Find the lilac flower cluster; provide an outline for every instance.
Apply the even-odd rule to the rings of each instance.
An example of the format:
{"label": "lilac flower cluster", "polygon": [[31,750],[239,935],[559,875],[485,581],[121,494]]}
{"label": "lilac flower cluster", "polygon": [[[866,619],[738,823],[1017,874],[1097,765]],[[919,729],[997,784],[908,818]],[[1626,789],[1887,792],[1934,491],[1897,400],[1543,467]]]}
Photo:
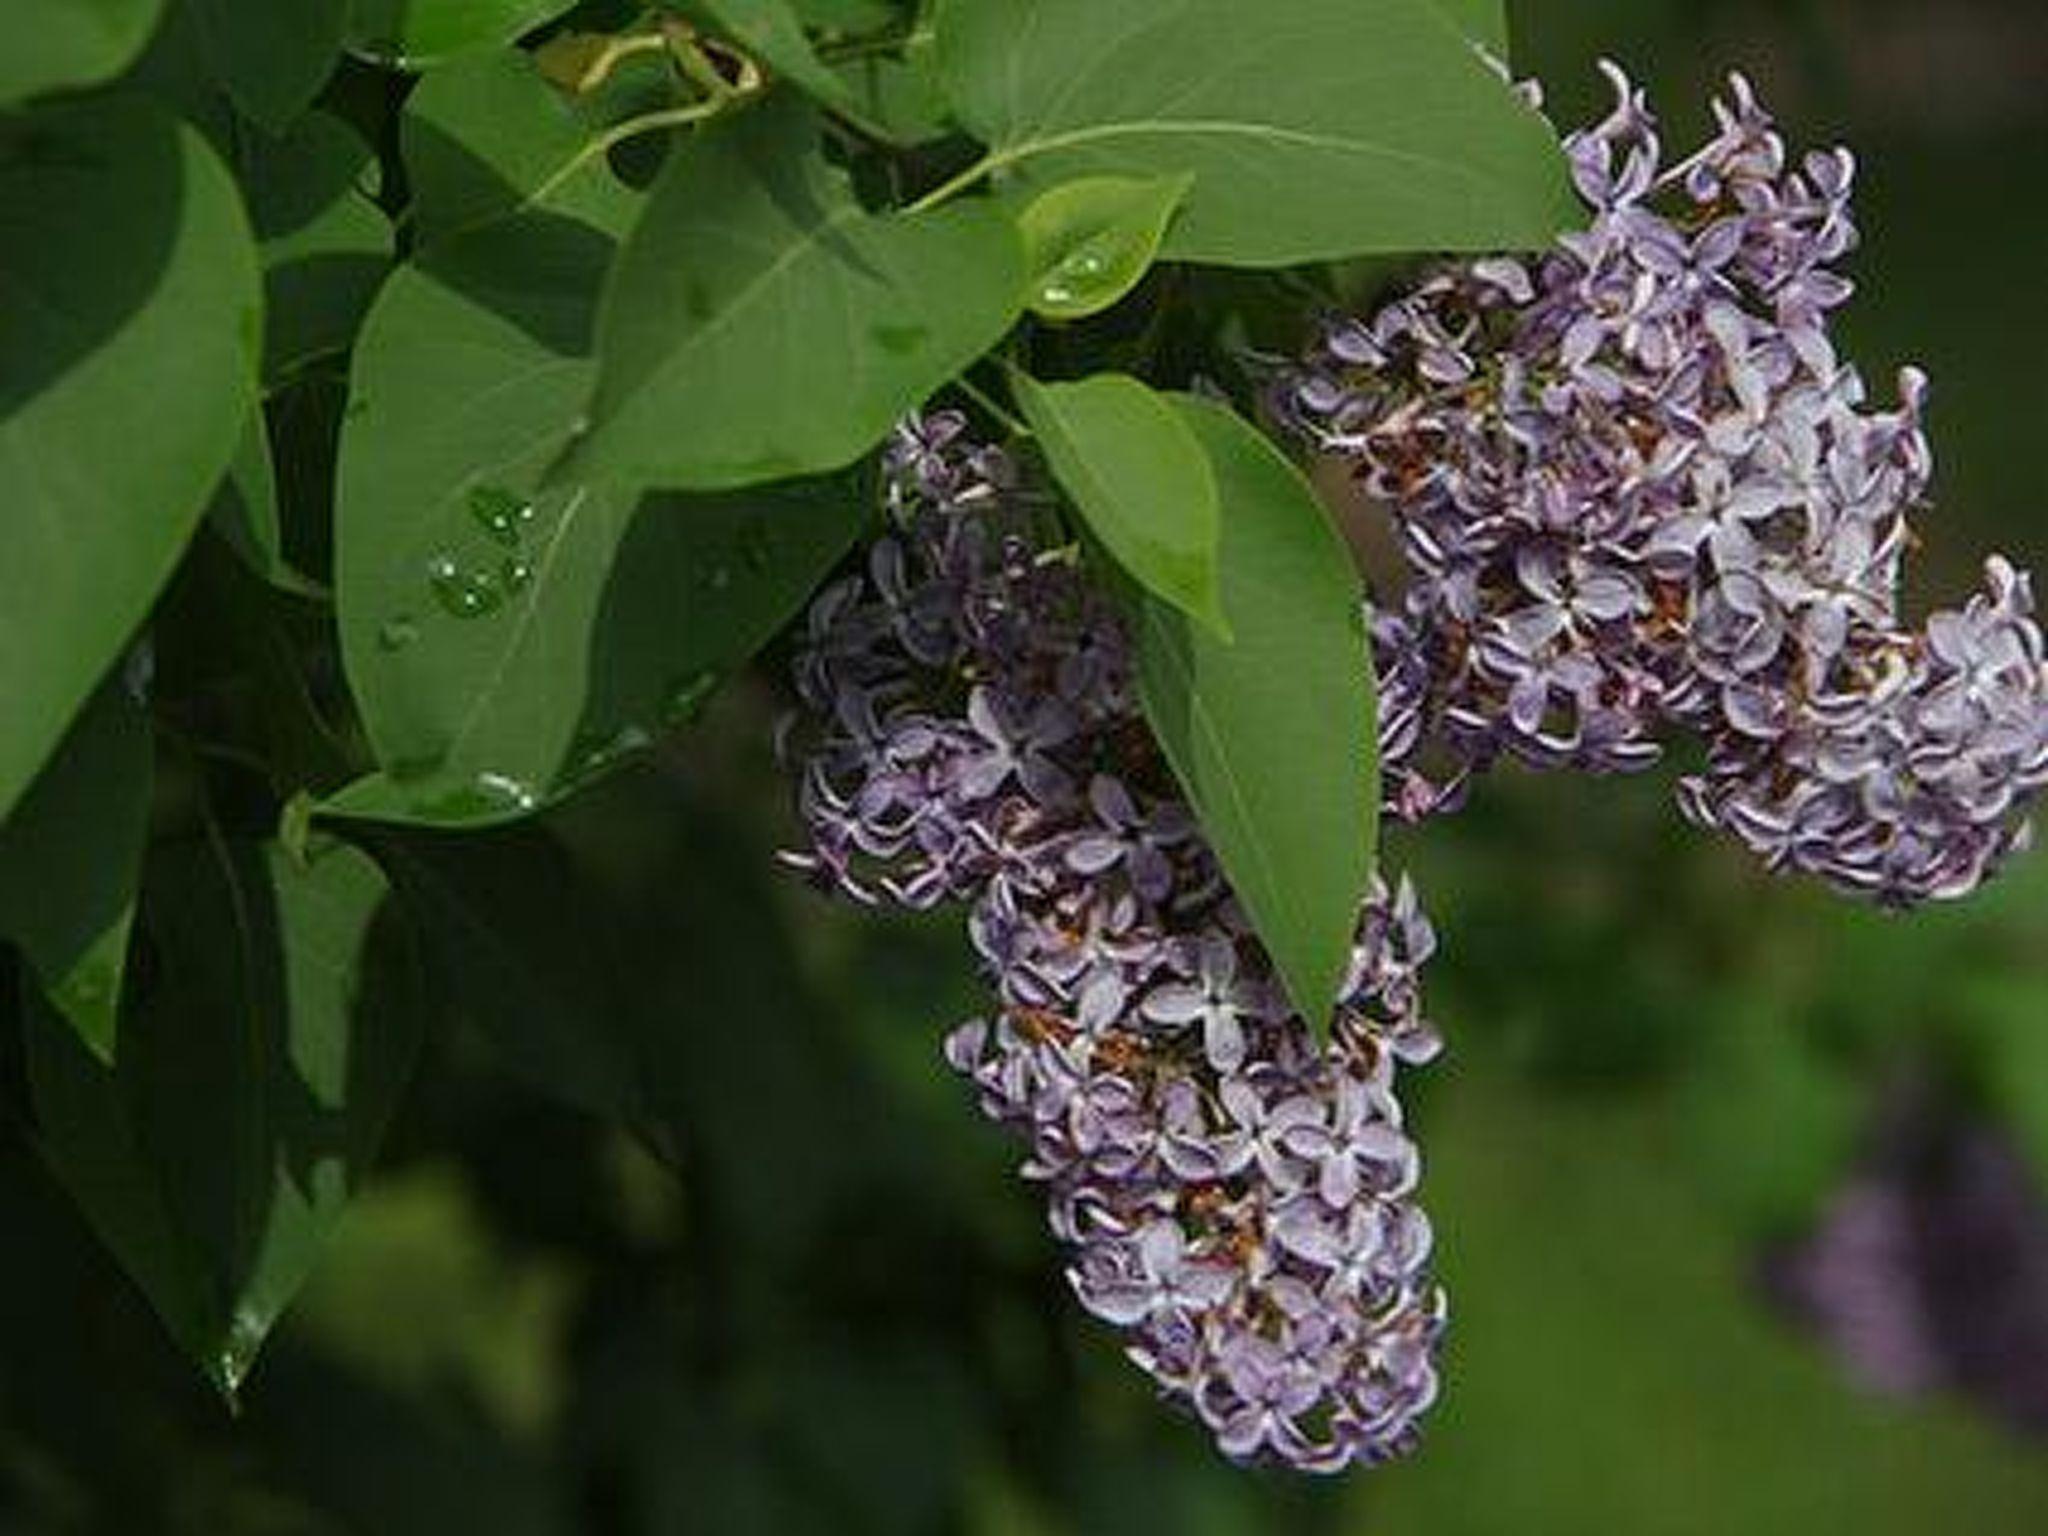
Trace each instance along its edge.
{"label": "lilac flower cluster", "polygon": [[1121,623],[1046,528],[1006,458],[963,443],[961,419],[941,413],[899,429],[887,459],[895,531],[872,546],[866,568],[816,599],[797,677],[808,715],[785,745],[801,766],[801,805],[813,846],[792,860],[854,899],[924,908],[952,898],[970,903],[969,934],[997,994],[993,1014],[957,1028],[945,1049],[989,1113],[1028,1144],[1025,1175],[1046,1185],[1052,1228],[1069,1250],[1068,1277],[1086,1309],[1126,1332],[1128,1355],[1204,1422],[1227,1455],[1328,1472],[1403,1452],[1435,1394],[1442,1299],[1430,1278],[1431,1226],[1413,1198],[1420,1165],[1394,1093],[1397,1067],[1429,1060],[1438,1042],[1421,1016],[1416,974],[1435,943],[1408,883],[1373,890],[1362,916],[1329,1050],[1317,1047],[1235,905],[1138,712]]}
{"label": "lilac flower cluster", "polygon": [[1535,766],[1622,773],[1653,764],[1673,727],[1705,743],[1705,769],[1681,781],[1680,806],[1694,822],[1732,834],[1775,869],[1807,872],[1894,906],[1965,894],[2026,837],[2025,808],[2048,780],[2048,671],[2025,577],[1994,557],[1981,594],[1914,631],[1899,615],[1900,568],[1932,478],[1920,374],[1904,372],[1896,410],[1867,410],[1863,382],[1830,343],[1829,316],[1852,292],[1834,266],[1854,247],[1851,156],[1839,150],[1790,166],[1782,139],[1741,78],[1715,107],[1719,132],[1694,156],[1667,167],[1644,98],[1610,66],[1619,104],[1606,121],[1566,142],[1591,223],[1537,259],[1491,258],[1442,268],[1370,318],[1339,318],[1277,390],[1279,413],[1322,449],[1353,463],[1365,494],[1392,516],[1411,582],[1375,621],[1390,811],[1413,820],[1457,804],[1474,774],[1504,755]]}

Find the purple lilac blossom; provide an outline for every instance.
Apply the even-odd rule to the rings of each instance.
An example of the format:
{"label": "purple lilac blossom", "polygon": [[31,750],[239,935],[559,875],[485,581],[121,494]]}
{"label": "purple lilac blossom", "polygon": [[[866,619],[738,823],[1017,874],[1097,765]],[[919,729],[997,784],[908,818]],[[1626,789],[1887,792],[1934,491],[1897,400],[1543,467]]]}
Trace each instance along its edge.
{"label": "purple lilac blossom", "polygon": [[1327,1052],[1293,1009],[1235,903],[1139,712],[1123,625],[1068,551],[1057,546],[1004,456],[965,441],[960,417],[938,412],[899,428],[886,459],[893,531],[870,549],[866,569],[817,598],[796,675],[807,715],[789,735],[811,847],[790,860],[853,899],[922,908],[960,900],[996,1006],[949,1035],[945,1052],[990,1114],[1025,1142],[1024,1175],[1042,1183],[1081,1305],[1124,1334],[1128,1356],[1205,1425],[1227,1456],[1326,1472],[1403,1453],[1436,1393],[1435,1347],[1445,1310],[1430,1273],[1431,1226],[1413,1199],[1420,1165],[1394,1093],[1397,1068],[1429,1060],[1439,1046],[1419,1007],[1418,972],[1435,942],[1407,881],[1369,893]]}
{"label": "purple lilac blossom", "polygon": [[1704,743],[1705,769],[1681,780],[1680,807],[1695,823],[1731,834],[1775,870],[1804,872],[1893,906],[1965,895],[2027,838],[2026,810],[2048,779],[2048,671],[2026,576],[1994,556],[1981,594],[1913,630],[1899,614],[1900,569],[1927,501],[1933,461],[1921,426],[1926,380],[1906,369],[1895,409],[1877,410],[1830,340],[1829,316],[1852,292],[1835,267],[1855,246],[1849,153],[1813,153],[1794,166],[1774,125],[1740,76],[1714,108],[1719,132],[1696,154],[1669,166],[1643,95],[1609,65],[1619,102],[1606,121],[1566,141],[1590,224],[1538,258],[1496,257],[1441,267],[1371,317],[1337,317],[1276,391],[1279,414],[1322,450],[1351,462],[1366,496],[1393,519],[1410,577],[1374,619],[1389,812],[1411,821],[1457,805],[1474,775],[1504,755],[1534,766],[1620,773],[1653,765],[1676,729]]}

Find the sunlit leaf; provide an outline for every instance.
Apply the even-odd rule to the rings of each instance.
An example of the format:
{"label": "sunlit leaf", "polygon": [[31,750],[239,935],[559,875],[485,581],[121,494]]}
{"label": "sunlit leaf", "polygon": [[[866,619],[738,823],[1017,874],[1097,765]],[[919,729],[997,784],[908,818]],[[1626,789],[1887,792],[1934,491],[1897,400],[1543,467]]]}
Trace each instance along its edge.
{"label": "sunlit leaf", "polygon": [[41,108],[0,123],[0,307],[8,332],[0,353],[0,648],[0,691],[9,717],[0,737],[0,819],[4,817],[143,618],[176,561],[243,434],[254,393],[260,304],[255,251],[234,184],[198,135],[144,100],[112,98]]}
{"label": "sunlit leaf", "polygon": [[1254,15],[1236,0],[942,0],[935,12],[941,76],[962,122],[989,145],[994,163],[1044,181],[1090,174],[1197,177],[1163,250],[1168,258],[1253,266],[1284,266],[1375,251],[1480,250],[1543,245],[1578,215],[1555,136],[1429,0],[1263,0]]}

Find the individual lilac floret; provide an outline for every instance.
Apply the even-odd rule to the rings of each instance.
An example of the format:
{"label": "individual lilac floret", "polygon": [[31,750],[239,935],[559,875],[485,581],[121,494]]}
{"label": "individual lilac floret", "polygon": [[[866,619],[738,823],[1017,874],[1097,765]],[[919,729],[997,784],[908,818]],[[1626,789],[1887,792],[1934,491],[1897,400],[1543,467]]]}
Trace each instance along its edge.
{"label": "individual lilac floret", "polygon": [[1473,776],[1504,754],[1536,766],[1623,773],[1652,765],[1676,728],[1704,740],[1709,766],[1680,791],[1689,816],[1734,835],[1776,868],[1808,872],[1895,906],[1968,893],[2024,836],[2025,810],[2048,779],[2048,675],[2023,576],[1994,560],[1985,595],[1915,633],[1899,615],[1900,568],[1933,471],[1921,421],[1925,379],[1903,372],[1897,409],[1872,410],[1857,372],[1837,359],[1827,322],[1852,289],[1834,267],[1855,245],[1848,152],[1809,155],[1798,165],[1740,77],[1714,109],[1719,132],[1696,155],[1668,166],[1643,96],[1609,66],[1618,101],[1609,118],[1566,144],[1591,223],[1539,258],[1493,258],[1440,268],[1370,318],[1338,318],[1278,391],[1279,411],[1323,450],[1352,461],[1365,493],[1393,518],[1410,576],[1374,622],[1390,812],[1414,820],[1457,804]]}
{"label": "individual lilac floret", "polygon": [[818,598],[796,675],[809,717],[794,736],[811,849],[791,860],[855,899],[918,906],[965,900],[970,936],[996,995],[992,1013],[951,1033],[946,1056],[973,1083],[984,1109],[1026,1143],[1025,1175],[1046,1185],[1053,1232],[1069,1247],[1068,1277],[1084,1307],[1125,1334],[1128,1355],[1207,1426],[1226,1455],[1328,1472],[1404,1452],[1436,1393],[1435,1352],[1444,1306],[1430,1275],[1431,1227],[1413,1200],[1420,1164],[1393,1091],[1397,1068],[1435,1054],[1416,979],[1435,942],[1407,881],[1370,892],[1326,1052],[1291,1008],[1174,785],[1136,705],[1124,629],[1072,559],[1039,529],[1006,461],[964,442],[959,418],[936,413],[899,429],[886,464],[896,530],[870,551],[868,568]]}

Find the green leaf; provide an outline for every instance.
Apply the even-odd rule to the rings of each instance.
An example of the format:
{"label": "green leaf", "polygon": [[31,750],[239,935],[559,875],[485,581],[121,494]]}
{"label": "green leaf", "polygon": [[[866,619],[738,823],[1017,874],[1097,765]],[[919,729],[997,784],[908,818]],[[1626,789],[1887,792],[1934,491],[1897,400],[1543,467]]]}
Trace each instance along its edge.
{"label": "green leaf", "polygon": [[940,0],[936,20],[941,74],[961,121],[990,146],[990,168],[1016,167],[1036,181],[1095,174],[1134,176],[1196,175],[1183,211],[1164,243],[1167,258],[1245,266],[1285,266],[1376,251],[1496,249],[1545,245],[1580,214],[1554,133],[1483,60],[1430,0],[1265,0],[1252,15],[1236,0]]}
{"label": "green leaf", "polygon": [[1218,566],[1222,605],[1235,639],[1224,644],[1164,603],[1141,596],[1137,616],[1139,683],[1147,719],[1298,1010],[1323,1039],[1345,968],[1374,861],[1379,806],[1373,689],[1360,588],[1348,552],[1308,484],[1278,450],[1227,408],[1196,397],[1178,397],[1175,406],[1213,464],[1222,511]]}
{"label": "green leaf", "polygon": [[427,69],[466,52],[506,45],[537,26],[573,8],[574,0],[351,0],[350,27],[351,45],[369,57],[406,69]]}
{"label": "green leaf", "polygon": [[642,201],[612,174],[602,155],[587,155],[596,131],[581,103],[549,84],[527,52],[503,50],[463,58],[429,74],[407,100],[401,122],[401,145],[411,187],[413,227],[422,246],[536,202],[613,234],[624,230]]}
{"label": "green leaf", "polygon": [[1076,383],[1043,385],[1014,370],[1010,376],[1013,392],[1051,468],[1085,522],[1122,569],[1144,587],[1223,634],[1228,634],[1227,616],[1219,601],[1217,562],[1219,531],[1218,485],[1205,450],[1173,402],[1125,374],[1100,374]]}
{"label": "green leaf", "polygon": [[788,0],[689,0],[685,8],[709,19],[716,31],[811,96],[832,107],[852,112],[856,107],[846,82],[820,61],[803,29],[803,22]]}
{"label": "green leaf", "polygon": [[766,104],[708,128],[675,150],[607,281],[599,325],[599,370],[586,437],[574,462],[626,484],[718,489],[840,468],[872,448],[894,423],[997,341],[1017,316],[1023,279],[1021,242],[1012,220],[981,199],[925,214],[869,215],[818,151],[816,116],[799,101],[771,98]]}
{"label": "green leaf", "polygon": [[337,544],[337,597],[345,666],[382,772],[345,789],[321,808],[331,814],[462,826],[528,814],[694,714],[711,690],[778,629],[860,530],[863,501],[844,483],[798,482],[731,496],[633,497],[605,484],[540,485],[541,472],[568,439],[590,390],[590,311],[612,244],[586,224],[536,213],[457,235],[393,278],[362,332],[343,440]]}
{"label": "green leaf", "polygon": [[140,52],[154,29],[162,9],[162,0],[12,0],[5,17],[5,40],[0,49],[0,107],[52,90],[96,84],[120,73]]}
{"label": "green leaf", "polygon": [[264,264],[267,313],[264,376],[273,388],[312,360],[347,349],[391,264],[393,230],[369,191],[377,170],[375,153],[350,126],[329,114],[318,112],[304,116],[279,139],[249,136],[243,148],[243,181]]}
{"label": "green leaf", "polygon": [[196,0],[194,9],[213,68],[240,110],[268,132],[281,133],[307,108],[334,70],[342,46],[350,0]]}
{"label": "green leaf", "polygon": [[260,299],[255,252],[233,182],[197,134],[146,101],[114,98],[42,108],[0,124],[0,308],[8,329],[0,354],[0,642],[0,698],[7,700],[7,725],[0,733],[0,818],[4,818],[145,614],[176,561],[239,442],[254,392]]}
{"label": "green leaf", "polygon": [[150,866],[142,915],[156,961],[150,987],[122,1015],[119,1063],[109,1071],[50,1019],[32,1018],[26,1044],[30,1094],[43,1153],[94,1227],[143,1289],[181,1345],[223,1392],[235,1392],[265,1338],[305,1276],[368,1164],[410,1070],[420,1023],[410,954],[389,929],[373,944],[373,921],[386,887],[374,864],[352,849],[331,845],[305,869],[274,848],[214,842],[166,849]]}
{"label": "green leaf", "polygon": [[1032,311],[1053,319],[1076,319],[1110,308],[1137,285],[1154,260],[1169,223],[1193,181],[1192,175],[1159,178],[1087,177],[1059,184],[1038,195],[1020,214],[1019,225],[1025,241],[1028,269],[1027,302]]}
{"label": "green leaf", "polygon": [[1486,49],[1496,58],[1504,62],[1509,58],[1510,36],[1505,0],[1434,0],[1435,4],[1472,40]]}
{"label": "green leaf", "polygon": [[148,822],[152,775],[152,741],[149,715],[117,674],[102,684],[11,818],[0,829],[0,936],[15,941],[51,1004],[101,1061],[114,1057],[116,1018]]}
{"label": "green leaf", "polygon": [[225,478],[220,483],[208,513],[209,524],[253,573],[279,590],[303,597],[325,599],[326,590],[293,568],[286,551],[273,456],[264,415],[259,409],[250,415],[241,444]]}

